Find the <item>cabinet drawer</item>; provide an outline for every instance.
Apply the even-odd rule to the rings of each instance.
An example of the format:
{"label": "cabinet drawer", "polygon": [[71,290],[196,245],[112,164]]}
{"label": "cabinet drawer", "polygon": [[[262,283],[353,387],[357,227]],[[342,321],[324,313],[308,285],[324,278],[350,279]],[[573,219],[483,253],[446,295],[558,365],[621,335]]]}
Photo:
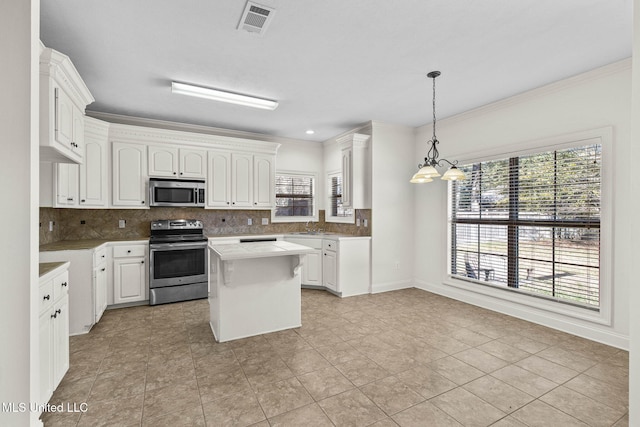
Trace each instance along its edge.
{"label": "cabinet drawer", "polygon": [[105,247],[98,249],[94,252],[93,257],[93,263],[94,267],[101,264],[102,263],[106,262],[106,247]]}
{"label": "cabinet drawer", "polygon": [[64,295],[68,293],[69,281],[69,275],[68,271],[66,271],[53,278],[53,300],[57,300]]}
{"label": "cabinet drawer", "polygon": [[39,287],[39,314],[50,308],[53,304],[54,299],[53,290],[53,280],[49,280],[43,283]]}
{"label": "cabinet drawer", "polygon": [[113,247],[113,258],[136,257],[144,257],[145,253],[145,245],[127,245],[125,246],[117,246]]}
{"label": "cabinet drawer", "polygon": [[323,248],[324,250],[337,251],[338,245],[337,241],[333,240],[323,240]]}

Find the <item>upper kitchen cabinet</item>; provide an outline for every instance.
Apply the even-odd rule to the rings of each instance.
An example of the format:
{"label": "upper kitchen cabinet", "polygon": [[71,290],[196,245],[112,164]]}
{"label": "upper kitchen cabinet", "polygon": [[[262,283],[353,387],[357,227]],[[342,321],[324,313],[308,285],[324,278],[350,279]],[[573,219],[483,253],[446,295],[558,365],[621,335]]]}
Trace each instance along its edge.
{"label": "upper kitchen cabinet", "polygon": [[108,135],[109,123],[87,117],[85,120],[85,161],[79,166],[79,206],[84,207],[106,207],[108,202]]}
{"label": "upper kitchen cabinet", "polygon": [[170,146],[150,145],[148,148],[148,171],[150,177],[169,177],[195,179],[206,179],[207,154],[205,150],[186,148],[180,148],[176,146]]}
{"label": "upper kitchen cabinet", "polygon": [[336,140],[341,150],[341,164],[343,181],[342,196],[342,206],[355,209],[371,209],[371,158],[368,146],[370,136],[362,134],[354,133],[342,137]]}
{"label": "upper kitchen cabinet", "polygon": [[234,152],[219,150],[208,150],[207,208],[258,209],[270,209],[274,206],[275,194],[275,154],[254,154],[238,151]]}
{"label": "upper kitchen cabinet", "polygon": [[125,207],[148,208],[146,189],[148,184],[147,163],[147,146],[143,144],[139,144],[113,141],[112,144],[112,173],[113,185],[112,206]]}
{"label": "upper kitchen cabinet", "polygon": [[43,48],[40,58],[40,160],[61,163],[82,163],[84,159],[84,113],[86,106],[94,101],[94,99],[71,61],[66,55],[49,48]]}

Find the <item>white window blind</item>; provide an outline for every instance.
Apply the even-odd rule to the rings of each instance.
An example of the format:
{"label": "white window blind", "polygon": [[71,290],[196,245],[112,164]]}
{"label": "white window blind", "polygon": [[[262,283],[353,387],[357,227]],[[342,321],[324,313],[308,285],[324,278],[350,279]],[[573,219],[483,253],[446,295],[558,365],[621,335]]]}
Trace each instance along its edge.
{"label": "white window blind", "polygon": [[276,175],[276,202],[275,217],[309,217],[314,215],[314,180],[312,176],[296,175]]}
{"label": "white window blind", "polygon": [[601,144],[585,146],[481,162],[460,167],[467,176],[466,180],[452,182],[450,191],[451,275],[454,277],[522,292],[595,309],[600,307],[600,211],[601,189]]}

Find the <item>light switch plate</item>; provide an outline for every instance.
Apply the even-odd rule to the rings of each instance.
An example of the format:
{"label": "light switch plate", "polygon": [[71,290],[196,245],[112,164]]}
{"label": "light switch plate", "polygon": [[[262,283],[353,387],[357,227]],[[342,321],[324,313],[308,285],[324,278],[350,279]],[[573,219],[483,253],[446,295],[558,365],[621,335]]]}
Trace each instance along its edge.
{"label": "light switch plate", "polygon": [[119,220],[118,225],[119,223],[119,228],[125,228],[126,224],[126,220],[121,220],[123,219]]}
{"label": "light switch plate", "polygon": [[262,218],[262,225],[268,225],[269,223],[269,222],[268,218]]}
{"label": "light switch plate", "polygon": [[360,218],[356,218],[356,226],[359,227],[360,227]]}
{"label": "light switch plate", "polygon": [[363,223],[364,227],[368,227],[368,221],[367,219],[363,219]]}
{"label": "light switch plate", "polygon": [[252,225],[252,220],[253,219],[249,218],[247,220],[247,225]]}

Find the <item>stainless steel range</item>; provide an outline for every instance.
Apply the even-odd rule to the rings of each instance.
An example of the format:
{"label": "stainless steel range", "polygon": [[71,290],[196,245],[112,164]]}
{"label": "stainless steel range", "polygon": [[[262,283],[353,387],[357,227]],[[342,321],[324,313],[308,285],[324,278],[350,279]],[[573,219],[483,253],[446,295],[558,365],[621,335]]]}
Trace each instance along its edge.
{"label": "stainless steel range", "polygon": [[159,220],[151,222],[151,231],[149,249],[150,258],[149,291],[149,304],[153,305],[204,298],[208,296],[207,239],[203,232],[203,223],[198,220]]}

